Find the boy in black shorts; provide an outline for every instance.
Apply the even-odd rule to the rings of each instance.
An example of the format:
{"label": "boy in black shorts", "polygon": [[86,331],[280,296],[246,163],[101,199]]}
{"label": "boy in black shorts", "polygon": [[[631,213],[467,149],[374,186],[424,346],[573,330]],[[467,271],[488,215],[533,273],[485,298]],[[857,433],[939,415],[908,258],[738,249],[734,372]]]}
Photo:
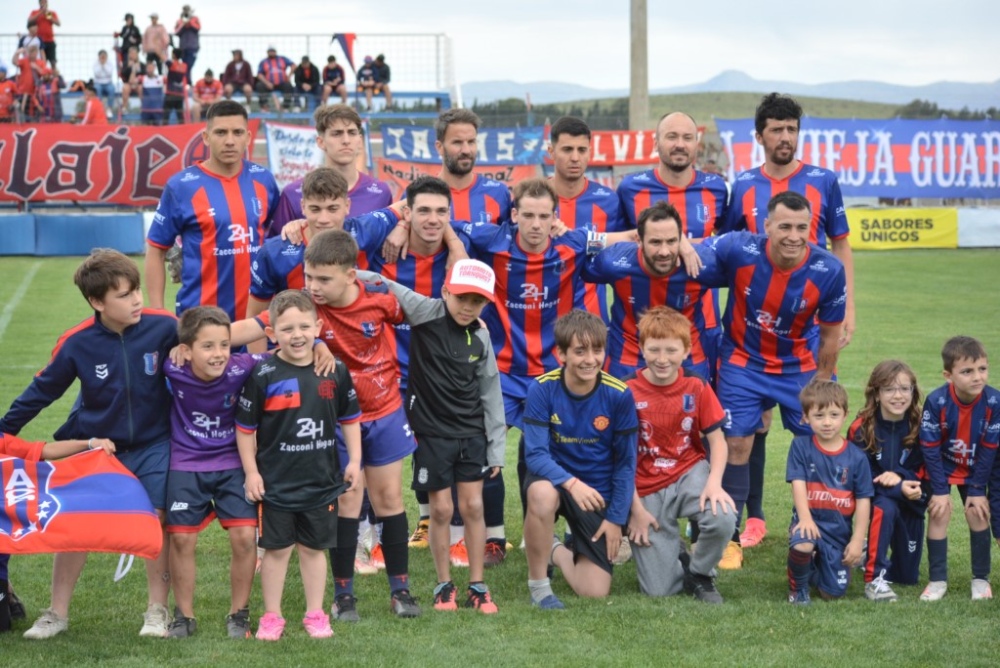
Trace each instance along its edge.
{"label": "boy in black shorts", "polygon": [[[395,282],[383,278],[401,306],[412,329],[406,407],[411,427],[418,441],[413,460],[413,489],[429,492],[431,518],[429,539],[437,573],[434,602],[436,610],[457,610],[456,589],[450,578],[450,524],[453,512],[451,486],[457,483],[459,512],[465,524],[465,538],[468,546],[470,582],[465,605],[488,615],[499,611],[483,581],[485,534],[482,494],[484,477],[497,475],[504,463],[505,423],[498,369],[489,336],[478,319],[482,309],[494,299],[495,272],[485,263],[467,259],[456,262],[449,272],[440,299],[424,297]],[[357,276],[363,280],[378,280],[379,275],[360,270]]]}
{"label": "boy in black shorts", "polygon": [[[319,323],[312,300],[305,292],[289,290],[278,294],[269,305],[270,324],[265,332],[280,347],[274,358],[258,363],[243,388],[237,412],[237,443],[246,476],[246,499],[261,503],[259,511],[259,545],[265,549],[261,572],[265,613],[260,621],[256,637],[262,640],[280,640],[286,622],[281,614],[281,595],[293,545],[298,551],[307,609],[303,624],[311,637],[324,638],[333,636],[328,615],[322,610],[327,566],[324,552],[337,545],[337,496],[359,484],[361,454],[360,411],[351,377],[339,359],[334,372],[317,377],[313,371],[313,344],[319,333]],[[339,421],[349,460],[341,476],[334,432]]]}

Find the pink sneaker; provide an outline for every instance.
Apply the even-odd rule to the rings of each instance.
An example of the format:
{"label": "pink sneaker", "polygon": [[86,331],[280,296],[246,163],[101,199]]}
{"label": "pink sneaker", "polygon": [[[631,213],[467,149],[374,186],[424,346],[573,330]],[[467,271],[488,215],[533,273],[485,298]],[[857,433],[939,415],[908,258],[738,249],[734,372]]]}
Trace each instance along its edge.
{"label": "pink sneaker", "polygon": [[745,529],[740,536],[740,542],[742,546],[746,548],[756,546],[761,543],[767,533],[766,522],[758,518],[747,518]]}
{"label": "pink sneaker", "polygon": [[303,620],[303,625],[311,638],[331,638],[334,634],[330,624],[329,616],[321,610],[315,610],[306,614]]}
{"label": "pink sneaker", "polygon": [[279,640],[282,636],[285,625],[285,619],[270,611],[260,618],[256,636],[257,640],[275,641]]}

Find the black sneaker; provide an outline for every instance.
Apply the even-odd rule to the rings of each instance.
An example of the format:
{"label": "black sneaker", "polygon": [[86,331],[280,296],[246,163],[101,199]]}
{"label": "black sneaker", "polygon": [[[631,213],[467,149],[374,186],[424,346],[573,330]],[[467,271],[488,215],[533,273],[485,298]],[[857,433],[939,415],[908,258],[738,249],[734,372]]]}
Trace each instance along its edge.
{"label": "black sneaker", "polygon": [[684,574],[685,580],[690,576],[690,565],[691,559],[690,555],[686,549],[682,546],[678,556],[678,560],[680,561]]}
{"label": "black sneaker", "polygon": [[235,639],[247,639],[251,637],[250,617],[248,608],[244,607],[238,611],[227,616],[226,621],[227,632],[229,637]]}
{"label": "black sneaker", "polygon": [[403,618],[414,618],[421,615],[421,610],[415,598],[410,594],[409,590],[403,589],[395,592],[391,595],[390,606],[391,611],[398,617]]}
{"label": "black sneaker", "polygon": [[356,608],[356,603],[357,599],[351,594],[344,593],[336,596],[334,603],[331,609],[331,619],[343,622],[360,622],[360,617]]}
{"label": "black sneaker", "polygon": [[12,620],[21,620],[26,619],[26,609],[23,603],[16,594],[12,586],[8,585],[9,603],[10,616]]}
{"label": "black sneaker", "polygon": [[700,601],[711,604],[723,604],[723,599],[715,586],[713,577],[688,572],[684,578],[684,591],[693,596]]}
{"label": "black sneaker", "polygon": [[196,619],[183,616],[179,609],[175,607],[173,620],[169,623],[167,634],[167,638],[184,638],[192,636],[196,631],[197,626]]}

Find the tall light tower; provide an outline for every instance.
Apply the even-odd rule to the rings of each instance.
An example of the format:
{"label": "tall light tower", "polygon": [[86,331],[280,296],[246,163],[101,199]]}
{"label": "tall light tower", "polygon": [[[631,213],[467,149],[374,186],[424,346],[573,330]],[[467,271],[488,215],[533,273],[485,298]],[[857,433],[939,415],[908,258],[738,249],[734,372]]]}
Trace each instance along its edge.
{"label": "tall light tower", "polygon": [[647,0],[630,0],[631,39],[630,64],[629,128],[634,130],[645,129],[648,123],[649,110],[648,51]]}

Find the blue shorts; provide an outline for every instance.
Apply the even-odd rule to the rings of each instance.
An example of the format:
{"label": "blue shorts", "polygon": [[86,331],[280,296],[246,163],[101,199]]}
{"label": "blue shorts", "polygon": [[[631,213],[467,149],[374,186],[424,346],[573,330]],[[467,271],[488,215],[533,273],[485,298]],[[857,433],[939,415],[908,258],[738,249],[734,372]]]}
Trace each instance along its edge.
{"label": "blue shorts", "polygon": [[771,374],[749,370],[723,361],[719,367],[717,395],[727,415],[723,428],[727,436],[740,437],[753,435],[759,426],[763,412],[775,406],[779,406],[784,427],[796,435],[811,435],[811,429],[802,422],[801,405],[798,396],[801,390],[815,376],[815,371],[785,374]]}
{"label": "blue shorts", "polygon": [[[400,460],[413,453],[417,446],[404,409],[400,406],[395,412],[375,420],[361,422],[362,466],[384,466]],[[347,451],[339,425],[337,431],[337,443],[339,462],[343,473],[349,460]]]}
{"label": "blue shorts", "polygon": [[244,484],[245,476],[242,467],[220,471],[197,472],[170,470],[167,480],[167,533],[197,533],[206,527],[216,516],[224,528],[243,526],[257,526],[257,504],[246,501]]}
{"label": "blue shorts", "polygon": [[529,388],[534,381],[534,377],[506,374],[501,373],[500,376],[504,405],[506,426],[523,429],[523,418],[526,399]]}
{"label": "blue shorts", "polygon": [[165,441],[158,444],[151,445],[140,449],[116,453],[118,460],[132,473],[137,477],[145,489],[154,508],[158,510],[166,509],[166,494],[170,452],[169,441]]}
{"label": "blue shorts", "polygon": [[817,587],[820,591],[832,598],[839,598],[845,596],[851,577],[851,567],[843,565],[843,555],[846,545],[840,545],[822,537],[818,540],[804,538],[797,532],[790,532],[789,541],[790,548],[805,543],[813,543],[815,547],[812,562],[812,573],[810,579],[810,584]]}

